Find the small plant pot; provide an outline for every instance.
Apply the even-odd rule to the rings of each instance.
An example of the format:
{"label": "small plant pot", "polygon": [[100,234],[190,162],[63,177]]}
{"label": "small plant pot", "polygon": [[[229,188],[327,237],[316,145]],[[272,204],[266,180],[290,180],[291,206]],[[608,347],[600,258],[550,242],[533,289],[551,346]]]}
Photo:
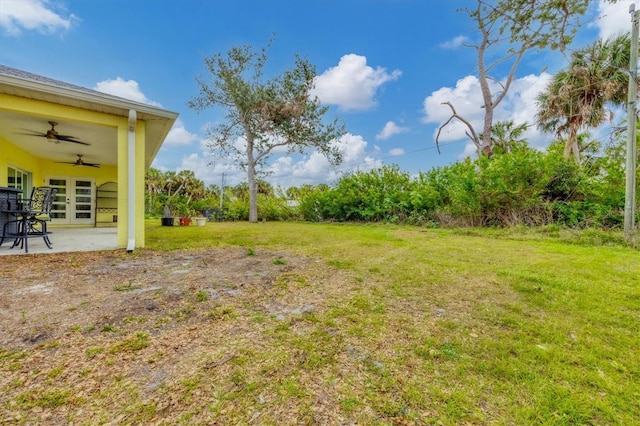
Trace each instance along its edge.
{"label": "small plant pot", "polygon": [[179,219],[180,226],[190,226],[191,222],[191,218],[183,217]]}
{"label": "small plant pot", "polygon": [[195,219],[197,226],[199,226],[201,227],[206,225],[206,218],[204,217],[196,217]]}
{"label": "small plant pot", "polygon": [[163,217],[162,219],[161,217],[161,222],[162,226],[173,226],[174,224],[174,218],[172,217]]}

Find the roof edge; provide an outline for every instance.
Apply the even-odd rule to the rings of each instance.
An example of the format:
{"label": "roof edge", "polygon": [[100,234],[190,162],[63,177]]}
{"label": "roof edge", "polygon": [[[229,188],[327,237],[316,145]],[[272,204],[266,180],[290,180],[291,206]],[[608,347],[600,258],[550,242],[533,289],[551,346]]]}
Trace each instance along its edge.
{"label": "roof edge", "polygon": [[89,102],[93,102],[112,107],[121,108],[126,111],[126,117],[130,109],[134,109],[138,112],[155,116],[173,119],[177,118],[179,114],[176,112],[119,97],[96,91],[81,90],[70,87],[64,87],[31,79],[0,73],[0,84],[4,83],[11,86],[26,88],[48,94],[72,98]]}

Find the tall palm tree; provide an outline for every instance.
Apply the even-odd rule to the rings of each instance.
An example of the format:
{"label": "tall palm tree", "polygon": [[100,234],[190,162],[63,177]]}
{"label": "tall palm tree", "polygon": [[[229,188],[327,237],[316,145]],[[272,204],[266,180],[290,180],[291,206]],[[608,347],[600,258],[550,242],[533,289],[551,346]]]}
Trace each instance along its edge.
{"label": "tall palm tree", "polygon": [[155,168],[151,167],[148,171],[145,178],[146,193],[148,200],[146,208],[148,213],[151,213],[155,207],[157,196],[161,193],[163,185],[163,175],[161,171]]}
{"label": "tall palm tree", "polygon": [[544,91],[537,98],[538,113],[536,118],[538,127],[544,131],[555,132],[557,137],[567,136],[563,155],[568,159],[572,156],[576,163],[580,163],[580,148],[578,142],[578,133],[584,128],[595,128],[614,116],[608,105],[621,106],[625,104],[628,81],[628,72],[630,49],[630,37],[628,33],[604,40],[599,40],[590,46],[574,52],[568,68],[557,73]]}
{"label": "tall palm tree", "polygon": [[199,200],[206,196],[206,188],[203,181],[202,181],[196,177],[194,172],[190,170],[181,170],[176,175],[176,179],[180,184],[180,190],[175,192],[184,198],[185,204],[188,208],[192,201]]}
{"label": "tall palm tree", "polygon": [[168,171],[164,173],[164,186],[163,191],[167,197],[171,198],[172,197],[177,196],[182,189],[183,184],[182,184],[181,180],[175,171]]}

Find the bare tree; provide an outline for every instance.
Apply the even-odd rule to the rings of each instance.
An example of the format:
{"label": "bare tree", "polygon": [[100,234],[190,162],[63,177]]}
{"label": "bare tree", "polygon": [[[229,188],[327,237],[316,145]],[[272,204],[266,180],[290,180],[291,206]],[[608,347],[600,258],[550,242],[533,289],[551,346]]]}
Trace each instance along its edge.
{"label": "bare tree", "polygon": [[[461,121],[466,128],[466,134],[475,145],[479,154],[492,155],[493,147],[491,137],[495,111],[508,93],[515,78],[517,70],[525,54],[549,48],[562,50],[571,42],[579,24],[579,19],[587,10],[589,0],[476,0],[475,7],[467,7],[459,10],[468,15],[475,25],[478,32],[478,39],[466,46],[475,49],[477,56],[477,74],[482,94],[484,114],[483,127],[480,131],[474,129],[472,123],[457,113],[454,105],[449,102],[443,102],[452,110],[452,116],[439,128],[435,144],[439,144],[440,131],[454,120]],[[506,70],[506,76],[501,77],[496,74]]]}

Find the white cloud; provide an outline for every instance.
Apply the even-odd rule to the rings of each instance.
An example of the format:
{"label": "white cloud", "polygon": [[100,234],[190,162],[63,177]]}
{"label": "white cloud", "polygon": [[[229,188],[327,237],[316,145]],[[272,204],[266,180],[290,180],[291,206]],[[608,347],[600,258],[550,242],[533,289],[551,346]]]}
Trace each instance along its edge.
{"label": "white cloud", "polygon": [[55,4],[48,0],[0,0],[0,27],[8,34],[14,36],[20,35],[23,30],[32,31],[36,31],[47,34],[68,30],[79,20],[75,15],[71,14],[64,15],[54,10]]}
{"label": "white cloud", "polygon": [[[455,107],[458,114],[470,122],[477,132],[481,132],[484,116],[483,102],[478,79],[474,76],[467,76],[457,81],[456,87],[444,87],[434,92],[424,100],[424,112],[423,123],[437,123],[440,127],[451,115],[450,107],[441,103],[449,101]],[[535,127],[534,119],[536,112],[536,97],[546,86],[552,75],[545,73],[539,75],[530,75],[514,80],[509,92],[495,111],[494,122],[512,120],[517,124],[527,123],[531,125],[524,136],[531,146],[542,148],[550,139],[549,135],[541,134]],[[467,140],[465,133],[468,128],[458,120],[454,120],[442,130],[440,137],[440,143]],[[492,83],[492,89],[495,94],[499,89],[498,83]],[[471,147],[475,150],[474,144],[465,148],[465,153],[469,152]],[[435,142],[436,128],[433,136]]]}
{"label": "white cloud", "polygon": [[391,156],[401,156],[405,154],[406,152],[404,149],[400,148],[393,148],[395,149],[391,149],[389,152]]}
{"label": "white cloud", "polygon": [[511,87],[509,92],[498,110],[495,121],[500,121],[513,120],[515,124],[528,123],[529,127],[524,133],[522,137],[528,141],[529,146],[541,149],[544,149],[553,138],[553,134],[543,133],[537,129],[535,122],[535,116],[537,113],[537,103],[536,99],[539,93],[543,92],[553,75],[545,73],[538,75],[531,74],[515,80]]}
{"label": "white cloud", "polygon": [[357,170],[369,170],[382,166],[382,162],[374,158],[377,148],[372,152],[367,152],[368,143],[359,135],[345,134],[339,139],[331,143],[343,154],[343,162],[336,167],[331,166],[328,160],[319,151],[313,151],[308,155],[298,159],[290,156],[284,156],[277,159],[270,165],[269,170],[271,174],[268,179],[272,183],[283,187],[298,186],[305,184],[315,184],[323,182],[332,182],[338,179],[341,175]]}
{"label": "white cloud", "polygon": [[275,168],[270,169],[274,172],[273,178],[282,183],[290,182],[286,186],[292,185],[294,181],[305,183],[327,182],[337,179],[338,175],[337,169],[331,166],[327,159],[321,153],[314,151],[308,156],[298,161],[294,162],[292,158],[282,157],[272,164]]}
{"label": "white cloud", "polygon": [[225,186],[234,186],[242,182],[247,180],[246,173],[233,167],[230,163],[216,162],[212,164],[211,159],[206,153],[192,153],[182,158],[181,164],[175,171],[188,170],[193,171],[195,176],[207,185],[214,184],[220,186],[222,182],[223,173],[224,175]]}
{"label": "white cloud", "polygon": [[118,76],[115,80],[107,80],[97,83],[94,90],[142,103],[154,106],[161,107],[159,103],[149,100],[141,90],[137,81],[133,80],[125,80]]}
{"label": "white cloud", "polygon": [[[380,154],[380,147],[373,145],[372,148],[362,136],[347,133],[331,143],[342,153],[343,161],[339,166],[332,166],[323,154],[316,150],[310,150],[304,154],[288,154],[284,151],[272,152],[272,159],[264,170],[269,174],[263,178],[273,185],[285,188],[307,184],[330,183],[335,181],[344,174],[357,170],[369,170],[383,166],[382,161],[377,159]],[[162,171],[173,170],[179,171],[184,169],[193,170],[197,178],[203,180],[206,185],[212,184],[219,185],[224,172],[226,184],[231,186],[247,181],[246,171],[239,169],[233,155],[222,157],[220,152],[212,153],[208,145],[207,138],[199,137],[187,131],[182,122],[177,121],[158,155],[151,166]],[[246,141],[242,136],[234,139],[234,146],[241,151],[245,149]],[[188,149],[186,141],[200,143],[195,145],[197,152],[184,152]],[[393,155],[401,155],[400,151],[396,150]],[[206,125],[202,130],[206,132]]]}
{"label": "white cloud", "polygon": [[188,131],[185,127],[183,122],[179,119],[177,119],[169,133],[166,138],[163,145],[168,146],[191,145],[195,141],[199,139],[197,135]]}
{"label": "white cloud", "polygon": [[[364,167],[366,169],[370,169],[370,164],[375,161],[366,151],[368,144],[361,135],[354,135],[347,133],[338,140],[332,143],[343,153],[343,167],[347,167],[361,169]],[[383,164],[379,163],[380,167]]]}
{"label": "white cloud", "polygon": [[[357,170],[369,170],[383,166],[382,162],[374,157],[380,152],[376,146],[372,151],[367,151],[368,144],[360,135],[345,134],[339,140],[332,142],[341,152],[343,156],[343,162],[334,168],[319,151],[312,151],[305,155],[284,155],[274,158],[266,169],[269,174],[265,179],[273,185],[285,188],[307,184],[329,183],[334,181],[344,174]],[[177,170],[187,169],[193,170],[196,176],[207,184],[214,184],[219,185],[222,173],[225,173],[225,179],[228,185],[234,185],[247,180],[246,172],[238,169],[230,158],[213,158],[207,149],[203,148],[201,153],[192,153],[182,157],[182,161]],[[155,161],[153,167],[163,170],[169,169],[163,166],[159,155]]]}
{"label": "white cloud", "polygon": [[222,181],[222,176],[224,173],[225,186],[233,186],[239,183],[247,180],[245,172],[236,168],[229,162],[223,162],[219,161],[213,162],[211,156],[206,152],[183,154],[177,154],[175,151],[171,153],[171,157],[179,157],[179,165],[168,165],[166,160],[162,159],[167,156],[159,155],[153,160],[152,167],[164,172],[171,170],[178,172],[182,170],[191,170],[197,178],[203,181],[207,186],[211,184],[220,185]]}
{"label": "white cloud", "polygon": [[636,2],[632,0],[619,0],[614,4],[613,4],[600,0],[598,6],[598,16],[595,22],[595,26],[600,30],[599,37],[605,39],[611,36],[615,36],[621,33],[629,32],[631,29],[631,15],[629,12],[629,6]]}
{"label": "white cloud", "polygon": [[398,134],[409,132],[409,128],[405,127],[399,126],[392,121],[388,121],[385,125],[382,131],[376,135],[376,139],[380,140],[384,140],[388,139],[392,136]]}
{"label": "white cloud", "polygon": [[456,49],[456,48],[464,46],[464,44],[469,42],[469,38],[463,35],[459,35],[450,40],[447,41],[440,44],[439,46],[444,49]]}
{"label": "white cloud", "polygon": [[457,160],[462,160],[468,158],[472,158],[476,156],[477,154],[477,149],[474,143],[470,142],[467,142],[464,147],[463,151],[457,155]]}
{"label": "white cloud", "polygon": [[379,67],[375,69],[367,65],[366,57],[354,54],[349,54],[342,57],[338,65],[327,70],[315,78],[315,87],[311,94],[316,96],[324,103],[337,105],[343,110],[368,110],[377,104],[375,98],[376,92],[384,83],[397,80],[402,72],[398,70],[389,73],[383,68]]}

